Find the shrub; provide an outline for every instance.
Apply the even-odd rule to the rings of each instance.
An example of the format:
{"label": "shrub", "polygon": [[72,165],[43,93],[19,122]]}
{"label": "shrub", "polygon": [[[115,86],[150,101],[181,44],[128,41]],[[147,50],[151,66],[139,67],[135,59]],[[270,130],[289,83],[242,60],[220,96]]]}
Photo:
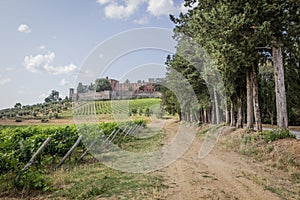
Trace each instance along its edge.
{"label": "shrub", "polygon": [[295,138],[297,137],[293,134],[287,129],[283,130],[279,129],[274,129],[276,130],[267,131],[263,131],[260,133],[254,136],[254,140],[262,139],[266,142],[271,142],[279,139],[290,138]]}
{"label": "shrub", "polygon": [[46,123],[50,120],[43,118],[42,118],[41,121],[42,123]]}
{"label": "shrub", "polygon": [[18,118],[14,121],[17,122],[22,122],[22,119],[20,118]]}

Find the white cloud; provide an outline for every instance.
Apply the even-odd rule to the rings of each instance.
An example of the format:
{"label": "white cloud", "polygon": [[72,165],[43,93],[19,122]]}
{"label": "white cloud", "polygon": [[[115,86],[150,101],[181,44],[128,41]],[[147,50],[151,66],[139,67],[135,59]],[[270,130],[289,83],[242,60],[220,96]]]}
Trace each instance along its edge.
{"label": "white cloud", "polygon": [[11,80],[10,78],[6,78],[4,79],[0,79],[0,86],[4,85],[12,81]]}
{"label": "white cloud", "polygon": [[57,66],[45,65],[43,68],[49,73],[54,75],[67,74],[75,71],[79,68],[73,64],[71,64],[69,65],[61,66]]}
{"label": "white cloud", "polygon": [[25,24],[23,24],[19,25],[20,26],[16,29],[20,32],[23,33],[31,33],[31,30],[29,26]]}
{"label": "white cloud", "polygon": [[42,44],[39,48],[40,50],[44,50],[45,48],[44,44],[43,46]]}
{"label": "white cloud", "polygon": [[24,62],[25,67],[28,71],[33,72],[35,73],[40,71],[43,67],[48,65],[54,61],[55,55],[53,52],[49,52],[45,55],[43,55],[39,54],[35,56],[30,55],[25,57]]}
{"label": "white cloud", "polygon": [[[140,5],[145,4],[147,10],[143,13],[147,13],[143,18],[133,20],[134,23],[143,25],[148,23],[149,19],[147,18],[150,16],[154,16],[156,17],[164,15],[175,14],[183,13],[187,13],[190,8],[184,6],[184,3],[180,3],[176,2],[176,5],[174,0],[97,0],[97,3],[104,7],[104,13],[106,18],[113,19],[127,19],[135,14],[139,11]],[[198,4],[194,4],[193,7],[197,5]]]}
{"label": "white cloud", "polygon": [[63,66],[53,66],[52,63],[54,62],[55,56],[54,52],[49,52],[45,55],[39,54],[35,56],[29,55],[31,56],[26,56],[24,60],[24,65],[27,70],[34,73],[42,72],[46,72],[53,75],[66,74],[73,72],[78,70],[77,66],[76,66],[72,64]]}
{"label": "white cloud", "polygon": [[174,14],[176,11],[177,10],[175,6],[174,5],[174,1],[172,0],[159,0],[161,1],[153,0],[149,0],[148,3],[147,11],[153,15],[156,16],[165,15]]}
{"label": "white cloud", "polygon": [[110,0],[97,0],[97,2],[101,5],[106,4],[112,1]]}
{"label": "white cloud", "polygon": [[107,18],[116,19],[126,19],[133,15],[138,9],[139,5],[144,1],[142,0],[126,0],[125,3],[125,5],[120,5],[119,3],[115,2],[109,3],[104,9],[105,15]]}

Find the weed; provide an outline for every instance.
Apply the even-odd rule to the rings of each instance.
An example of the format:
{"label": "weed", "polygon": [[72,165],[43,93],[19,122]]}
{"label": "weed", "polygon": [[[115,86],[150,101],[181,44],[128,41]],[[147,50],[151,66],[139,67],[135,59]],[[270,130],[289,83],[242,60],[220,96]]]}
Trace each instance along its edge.
{"label": "weed", "polygon": [[300,182],[300,172],[296,172],[298,173],[292,173],[291,176],[293,182],[297,184],[299,184]]}

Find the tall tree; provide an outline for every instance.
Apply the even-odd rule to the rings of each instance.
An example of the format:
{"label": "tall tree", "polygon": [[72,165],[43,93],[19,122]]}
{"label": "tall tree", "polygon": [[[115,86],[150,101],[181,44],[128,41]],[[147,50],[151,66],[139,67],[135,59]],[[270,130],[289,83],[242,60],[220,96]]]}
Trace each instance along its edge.
{"label": "tall tree", "polygon": [[277,125],[282,129],[286,129],[288,125],[287,103],[286,98],[285,77],[284,72],[284,54],[283,50],[290,53],[295,48],[295,44],[299,45],[300,17],[300,8],[298,0],[265,0],[257,3],[258,11],[256,18],[258,24],[266,24],[265,35],[262,39],[265,39],[265,44],[272,47],[272,58],[274,69],[274,74],[276,101],[277,121]]}

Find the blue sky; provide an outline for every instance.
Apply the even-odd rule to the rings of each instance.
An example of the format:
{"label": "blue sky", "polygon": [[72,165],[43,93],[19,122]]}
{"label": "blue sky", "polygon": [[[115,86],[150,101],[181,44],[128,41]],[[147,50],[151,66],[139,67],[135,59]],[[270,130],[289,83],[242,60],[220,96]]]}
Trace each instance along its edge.
{"label": "blue sky", "polygon": [[[90,0],[1,0],[0,5],[0,22],[1,28],[0,47],[1,51],[0,58],[0,85],[1,99],[0,108],[12,107],[15,103],[20,102],[25,105],[42,102],[52,89],[57,89],[62,97],[66,96],[70,87],[76,87],[78,74],[82,71],[82,66],[86,59],[97,46],[113,36],[132,29],[148,27],[156,27],[172,29],[173,25],[168,18],[169,13],[177,15],[188,10],[182,6],[183,0]],[[131,77],[133,81],[163,74],[163,66],[167,52],[149,49],[126,54],[113,63],[111,68],[104,74],[117,79],[121,78],[134,67],[143,65],[143,70],[139,70]],[[152,70],[150,63],[155,63]],[[146,73],[145,68],[150,69]],[[161,69],[157,68],[160,64]],[[95,73],[101,74],[101,71]]]}

